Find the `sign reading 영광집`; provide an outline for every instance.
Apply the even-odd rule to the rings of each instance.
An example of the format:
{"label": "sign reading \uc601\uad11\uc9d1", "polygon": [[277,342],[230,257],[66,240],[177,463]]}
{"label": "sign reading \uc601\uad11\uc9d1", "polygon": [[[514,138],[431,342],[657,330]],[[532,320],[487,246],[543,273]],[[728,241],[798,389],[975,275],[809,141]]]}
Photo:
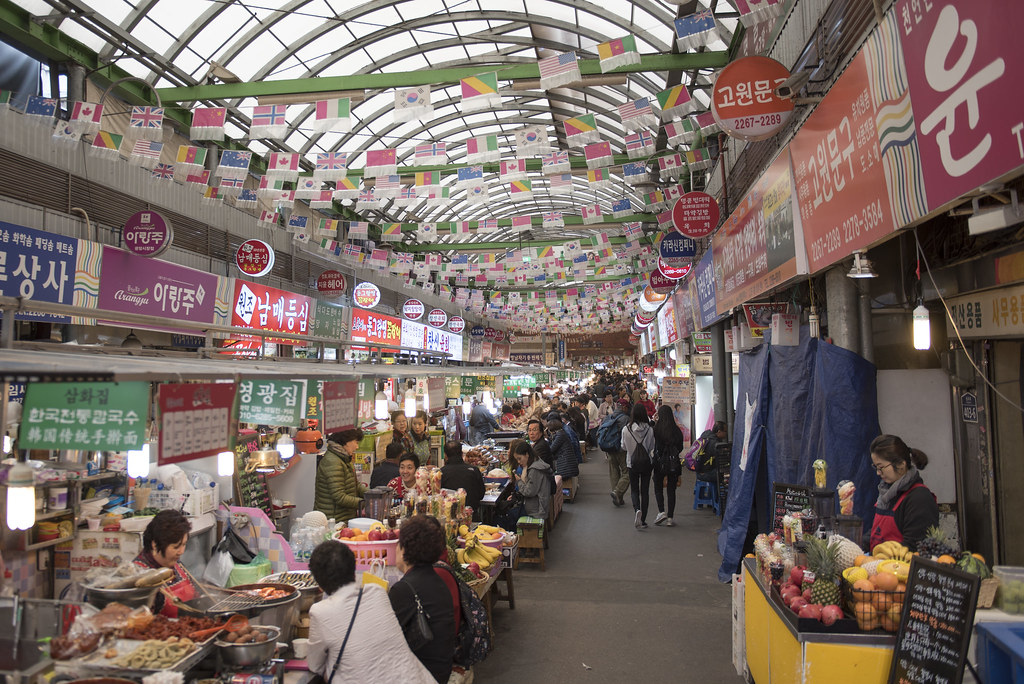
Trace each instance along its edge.
{"label": "sign reading \uc601\uad11\uc9d1", "polygon": [[147,424],[150,387],[146,382],[87,382],[83,383],[30,383],[26,390],[18,447],[25,449],[74,449],[108,451],[125,451],[140,448],[144,441]]}
{"label": "sign reading \uc601\uad11\uc9d1", "polygon": [[239,411],[239,420],[242,422],[275,426],[298,427],[304,415],[307,380],[243,380],[238,383]]}

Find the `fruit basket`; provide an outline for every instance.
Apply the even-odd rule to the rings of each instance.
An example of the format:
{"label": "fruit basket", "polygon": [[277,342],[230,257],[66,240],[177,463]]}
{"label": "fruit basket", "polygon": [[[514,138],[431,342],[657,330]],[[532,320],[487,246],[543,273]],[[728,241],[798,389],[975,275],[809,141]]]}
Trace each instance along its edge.
{"label": "fruit basket", "polygon": [[852,584],[845,578],[842,582],[843,606],[847,614],[853,615],[861,631],[872,631],[880,628],[887,632],[896,632],[900,622],[906,586],[899,582],[894,589],[883,589],[873,583],[868,579],[861,579]]}
{"label": "fruit basket", "polygon": [[347,546],[354,552],[356,563],[356,570],[370,570],[375,561],[383,561],[386,566],[395,566],[397,562],[397,550],[398,540],[374,541],[352,541],[345,539],[336,539]]}
{"label": "fruit basket", "polygon": [[993,572],[999,583],[995,606],[1009,614],[1018,614],[1024,611],[1024,568],[1011,566],[993,566]]}

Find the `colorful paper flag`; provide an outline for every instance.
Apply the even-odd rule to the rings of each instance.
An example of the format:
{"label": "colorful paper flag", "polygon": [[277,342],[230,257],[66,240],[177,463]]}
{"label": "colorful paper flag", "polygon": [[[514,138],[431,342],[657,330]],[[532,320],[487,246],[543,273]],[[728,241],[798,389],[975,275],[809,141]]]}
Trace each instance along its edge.
{"label": "colorful paper flag", "polygon": [[351,132],[350,103],[350,98],[340,98],[338,99],[322,100],[316,102],[313,130],[320,133],[331,132]]}
{"label": "colorful paper flag", "polygon": [[278,223],[278,215],[277,211],[262,210],[259,218],[259,222],[264,224],[275,225]]}
{"label": "colorful paper flag", "polygon": [[666,123],[664,127],[669,144],[673,146],[689,143],[694,137],[696,133],[696,128],[692,119],[685,117],[682,121]]}
{"label": "colorful paper flag", "polygon": [[593,169],[611,165],[613,161],[613,155],[609,141],[602,141],[589,144],[584,147],[584,154],[588,169]]}
{"label": "colorful paper flag", "polygon": [[323,219],[318,219],[314,227],[316,234],[323,236],[338,236],[339,230],[343,229],[343,222],[339,220],[322,218]]}
{"label": "colorful paper flag", "polygon": [[776,19],[781,13],[783,8],[783,4],[782,0],[736,0],[736,7],[739,12],[740,20],[743,24],[745,28],[749,28],[757,24],[762,22]]}
{"label": "colorful paper flag", "polygon": [[652,109],[648,98],[644,97],[626,103],[616,107],[625,129],[631,131],[654,126],[657,122],[657,118]]}
{"label": "colorful paper flag", "polygon": [[380,203],[380,199],[376,196],[374,187],[361,189],[357,197],[355,208],[357,210],[371,209],[379,207]]}
{"label": "colorful paper flag", "polygon": [[489,191],[488,186],[479,181],[469,183],[465,186],[466,192],[466,199],[467,203],[476,204],[486,203],[489,198]]}
{"label": "colorful paper flag", "polygon": [[466,141],[467,148],[466,159],[467,163],[476,164],[485,162],[496,161],[500,159],[500,152],[496,133],[471,138]]}
{"label": "colorful paper flag", "polygon": [[268,158],[266,174],[269,177],[292,181],[297,180],[300,168],[300,155],[297,153],[271,152]]}
{"label": "colorful paper flag", "polygon": [[542,156],[541,169],[543,174],[548,175],[566,173],[571,170],[568,151],[557,150],[549,154]]}
{"label": "colorful paper flag", "polygon": [[73,129],[81,134],[94,133],[100,130],[101,119],[103,110],[103,105],[95,103],[78,101],[74,105],[70,121],[70,124]]}
{"label": "colorful paper flag", "polygon": [[369,222],[350,221],[345,224],[347,232],[346,239],[368,239],[369,235],[368,234]]}
{"label": "colorful paper flag", "polygon": [[73,128],[71,124],[58,118],[55,123],[52,135],[52,139],[59,143],[75,143],[80,141],[82,133]]}
{"label": "colorful paper flag", "polygon": [[208,186],[211,173],[210,170],[203,170],[198,172],[194,172],[187,175],[185,179],[187,185],[194,186],[194,189],[199,189],[201,190]]}
{"label": "colorful paper flag", "polygon": [[217,169],[217,175],[226,178],[243,178],[248,175],[248,169],[250,164],[252,153],[248,151],[225,150],[221,153],[221,157]]}
{"label": "colorful paper flag", "polygon": [[601,72],[605,73],[618,67],[640,63],[641,59],[638,53],[634,35],[629,35],[618,39],[599,44],[597,50]]}
{"label": "colorful paper flag", "polygon": [[527,157],[545,153],[551,149],[550,143],[547,136],[545,126],[541,125],[531,125],[515,130],[514,135],[516,147],[516,155],[519,157]]}
{"label": "colorful paper flag", "polygon": [[549,191],[553,194],[570,194],[574,191],[573,178],[571,174],[566,173],[557,175],[549,176]]}
{"label": "colorful paper flag", "polygon": [[393,175],[397,173],[397,169],[396,158],[397,154],[395,149],[385,149],[383,150],[370,150],[366,152],[366,163],[364,169],[364,177],[372,177]]}
{"label": "colorful paper flag", "polygon": [[628,198],[624,198],[613,201],[611,207],[613,217],[620,218],[634,213],[632,205]]}
{"label": "colorful paper flag", "polygon": [[692,108],[694,104],[687,88],[685,85],[680,84],[660,92],[656,96],[657,98],[662,120],[666,120],[676,116],[685,116]]}
{"label": "colorful paper flag", "polygon": [[553,89],[580,81],[582,77],[575,52],[568,52],[542,59],[538,63],[541,89],[546,90]]}
{"label": "colorful paper flag", "polygon": [[653,154],[655,147],[655,140],[652,134],[644,130],[640,130],[626,135],[625,140],[625,145],[627,154],[630,159],[645,158]]}
{"label": "colorful paper flag", "polygon": [[258,188],[258,193],[260,196],[271,197],[276,196],[279,192],[284,191],[285,181],[280,179],[273,179],[268,176],[261,176]]}
{"label": "colorful paper flag", "polygon": [[129,122],[129,132],[133,137],[158,140],[162,139],[163,127],[164,108],[152,106],[133,106]]}
{"label": "colorful paper flag", "polygon": [[49,127],[51,120],[55,115],[57,104],[57,100],[52,98],[47,98],[42,96],[30,95],[23,113],[32,120],[43,123]]}
{"label": "colorful paper flag", "polygon": [[587,175],[589,189],[600,189],[610,187],[612,183],[610,177],[608,168],[598,168],[588,170]]}
{"label": "colorful paper flag", "polygon": [[570,146],[581,147],[589,143],[600,140],[600,135],[597,129],[595,114],[585,114],[580,116],[568,119],[563,122],[563,126],[567,142]]}
{"label": "colorful paper flag", "polygon": [[450,200],[450,188],[446,186],[440,188],[426,196],[426,205],[429,207],[441,206],[447,204]]}
{"label": "colorful paper flag", "polygon": [[163,143],[159,141],[142,139],[134,142],[130,157],[130,162],[148,169],[153,169],[159,161],[163,147]]}
{"label": "colorful paper flag", "polygon": [[151,172],[151,178],[160,181],[168,181],[173,180],[174,174],[174,165],[158,163]]}
{"label": "colorful paper flag", "polygon": [[400,190],[400,175],[391,175],[389,176],[380,176],[376,178],[374,188],[376,196],[380,199],[396,198]]}
{"label": "colorful paper flag", "polygon": [[721,127],[710,110],[693,115],[694,120],[701,133],[706,137],[711,134],[721,131]]}
{"label": "colorful paper flag", "polygon": [[600,204],[594,204],[592,205],[586,205],[581,208],[581,214],[584,224],[588,224],[599,223],[603,221]]}
{"label": "colorful paper flag", "polygon": [[312,176],[303,176],[298,179],[296,187],[296,198],[301,199],[309,199],[317,195],[321,189],[321,181]]}
{"label": "colorful paper flag", "polygon": [[649,174],[647,168],[646,163],[642,162],[634,162],[632,163],[627,163],[623,165],[623,176],[625,181],[630,184],[640,184],[649,181]]}
{"label": "colorful paper flag", "polygon": [[226,107],[199,107],[193,110],[189,137],[193,140],[214,140],[218,141],[223,139],[227,112]]}
{"label": "colorful paper flag", "polygon": [[176,164],[180,172],[189,173],[193,171],[197,171],[205,167],[207,152],[207,148],[203,147],[180,145],[176,156]]}
{"label": "colorful paper flag", "polygon": [[257,195],[257,191],[253,189],[243,189],[235,203],[240,208],[255,208],[258,200]]}
{"label": "colorful paper flag", "polygon": [[527,177],[526,163],[525,159],[517,159],[513,160],[505,160],[500,162],[500,169],[499,180],[503,182],[509,182]]}
{"label": "colorful paper flag", "polygon": [[642,223],[640,222],[626,222],[622,224],[623,233],[630,240],[638,239],[643,236]]}
{"label": "colorful paper flag", "polygon": [[113,159],[117,157],[119,148],[123,138],[121,134],[116,134],[100,130],[94,137],[90,151],[95,155],[109,159]]}
{"label": "colorful paper flag", "polygon": [[308,217],[295,214],[292,214],[289,218],[287,224],[287,228],[291,230],[300,230],[304,231],[307,229]]}
{"label": "colorful paper flag", "polygon": [[241,178],[221,178],[219,185],[223,195],[237,195],[243,188],[245,180]]}
{"label": "colorful paper flag", "polygon": [[423,85],[396,89],[394,103],[394,122],[405,122],[430,116],[434,110],[431,100],[431,90],[429,86]]}
{"label": "colorful paper flag", "polygon": [[415,146],[413,157],[413,165],[418,166],[436,164],[444,164],[447,160],[446,143],[442,142],[434,142]]}
{"label": "colorful paper flag", "polygon": [[317,153],[316,164],[313,174],[313,177],[322,181],[334,181],[346,177],[347,173],[347,152],[330,152],[326,153]]}
{"label": "colorful paper flag", "polygon": [[497,91],[497,72],[491,72],[460,80],[460,86],[462,99],[461,104],[463,112],[471,112],[489,109],[500,105],[500,97]]}
{"label": "colorful paper flag", "polygon": [[472,185],[476,185],[481,183],[483,175],[483,167],[479,165],[475,166],[463,167],[457,169],[457,179],[455,185],[456,188],[463,188]]}
{"label": "colorful paper flag", "polygon": [[398,207],[407,207],[411,206],[417,202],[417,189],[413,186],[403,186],[400,190],[398,195],[394,201],[394,205]]}
{"label": "colorful paper flag", "polygon": [[337,199],[352,199],[358,196],[359,190],[357,184],[351,179],[343,178],[336,181],[336,188],[332,198]]}
{"label": "colorful paper flag", "polygon": [[249,130],[249,139],[253,140],[262,138],[283,139],[288,134],[288,127],[286,117],[287,105],[283,104],[273,105],[255,105]]}
{"label": "colorful paper flag", "polygon": [[677,153],[658,158],[659,170],[662,176],[674,177],[678,177],[686,172],[686,168],[681,155]]}
{"label": "colorful paper flag", "polygon": [[318,209],[331,208],[333,204],[333,191],[328,189],[329,190],[322,190],[309,198],[309,204],[310,208]]}
{"label": "colorful paper flag", "polygon": [[389,223],[381,225],[381,240],[385,242],[399,242],[402,240],[401,223]]}
{"label": "colorful paper flag", "polygon": [[542,213],[542,226],[546,228],[558,227],[565,226],[564,222],[563,213],[560,211],[551,211]]}
{"label": "colorful paper flag", "polygon": [[532,182],[528,179],[520,179],[522,180],[513,181],[510,185],[510,193],[512,201],[526,201],[533,198],[533,193]]}
{"label": "colorful paper flag", "polygon": [[273,201],[275,207],[285,207],[290,208],[294,206],[295,198],[295,190],[283,190],[275,196]]}
{"label": "colorful paper flag", "polygon": [[685,154],[685,161],[690,169],[695,170],[702,170],[711,166],[713,162],[708,147],[688,150]]}
{"label": "colorful paper flag", "polygon": [[420,223],[417,228],[417,241],[425,243],[431,243],[436,240],[437,234],[436,225],[432,223]]}

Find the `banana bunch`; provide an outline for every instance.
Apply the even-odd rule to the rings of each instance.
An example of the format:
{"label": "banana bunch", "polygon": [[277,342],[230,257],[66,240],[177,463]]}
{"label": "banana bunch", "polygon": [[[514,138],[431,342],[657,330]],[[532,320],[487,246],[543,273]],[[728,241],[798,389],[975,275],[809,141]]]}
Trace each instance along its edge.
{"label": "banana bunch", "polygon": [[460,557],[460,561],[468,563],[471,562],[476,562],[483,571],[489,568],[501,557],[501,552],[497,549],[485,545],[481,543],[475,538],[468,538],[465,546]]}
{"label": "banana bunch", "polygon": [[891,560],[896,560],[909,562],[913,554],[907,547],[900,543],[895,541],[887,541],[875,546],[872,550],[872,554],[876,559]]}
{"label": "banana bunch", "polygon": [[506,531],[502,528],[483,524],[479,524],[471,532],[465,524],[459,527],[459,535],[466,540],[481,538],[489,540],[494,539],[493,535],[496,533],[504,535]]}

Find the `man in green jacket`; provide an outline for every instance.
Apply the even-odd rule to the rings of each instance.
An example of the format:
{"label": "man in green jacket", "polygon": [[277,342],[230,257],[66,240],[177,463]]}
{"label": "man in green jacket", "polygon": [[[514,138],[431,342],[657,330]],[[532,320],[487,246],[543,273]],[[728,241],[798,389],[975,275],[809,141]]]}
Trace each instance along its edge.
{"label": "man in green jacket", "polygon": [[339,523],[345,522],[356,516],[360,502],[365,491],[365,486],[358,483],[352,459],[363,437],[362,431],[358,429],[350,429],[331,434],[328,439],[328,447],[318,466],[316,478],[314,508]]}

